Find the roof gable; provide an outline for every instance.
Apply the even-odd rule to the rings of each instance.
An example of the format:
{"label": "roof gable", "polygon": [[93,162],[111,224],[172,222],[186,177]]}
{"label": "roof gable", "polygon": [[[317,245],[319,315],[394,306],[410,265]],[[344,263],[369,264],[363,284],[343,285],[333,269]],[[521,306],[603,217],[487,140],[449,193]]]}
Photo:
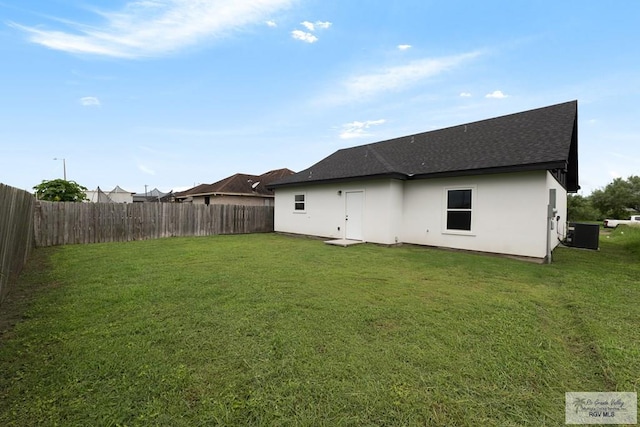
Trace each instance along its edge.
{"label": "roof gable", "polygon": [[510,170],[565,169],[569,177],[567,183],[569,191],[577,191],[577,100],[551,106],[447,128],[339,150],[307,169],[274,183],[271,187],[359,178],[370,178],[383,176],[404,179],[425,178],[435,176],[460,175],[480,173],[493,173]]}

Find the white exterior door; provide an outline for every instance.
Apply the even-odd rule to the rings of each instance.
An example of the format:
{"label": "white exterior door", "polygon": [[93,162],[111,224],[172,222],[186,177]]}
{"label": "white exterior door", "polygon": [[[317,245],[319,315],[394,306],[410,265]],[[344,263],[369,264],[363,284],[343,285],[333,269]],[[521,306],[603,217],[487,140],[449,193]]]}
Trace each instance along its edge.
{"label": "white exterior door", "polygon": [[363,191],[345,192],[346,198],[345,229],[345,238],[348,240],[363,240],[362,228],[363,226]]}

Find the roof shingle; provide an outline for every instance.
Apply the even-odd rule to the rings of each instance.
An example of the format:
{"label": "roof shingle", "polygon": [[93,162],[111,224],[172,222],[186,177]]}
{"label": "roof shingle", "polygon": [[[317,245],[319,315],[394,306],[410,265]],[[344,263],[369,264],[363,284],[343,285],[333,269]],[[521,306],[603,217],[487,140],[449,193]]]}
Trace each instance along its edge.
{"label": "roof shingle", "polygon": [[576,168],[568,174],[575,174],[575,191],[577,187],[577,100],[560,104],[447,128],[339,150],[309,168],[271,184],[272,189],[281,186],[369,177],[390,176],[402,179],[423,178],[438,176],[497,172],[505,170],[519,170]]}

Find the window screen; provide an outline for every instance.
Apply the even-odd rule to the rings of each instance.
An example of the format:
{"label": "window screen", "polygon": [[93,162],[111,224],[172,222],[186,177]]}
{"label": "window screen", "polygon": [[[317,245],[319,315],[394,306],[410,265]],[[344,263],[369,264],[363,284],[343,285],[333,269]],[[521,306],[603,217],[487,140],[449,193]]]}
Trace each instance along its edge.
{"label": "window screen", "polygon": [[459,190],[448,190],[447,195],[447,230],[462,230],[471,231],[472,204],[472,189],[461,189]]}

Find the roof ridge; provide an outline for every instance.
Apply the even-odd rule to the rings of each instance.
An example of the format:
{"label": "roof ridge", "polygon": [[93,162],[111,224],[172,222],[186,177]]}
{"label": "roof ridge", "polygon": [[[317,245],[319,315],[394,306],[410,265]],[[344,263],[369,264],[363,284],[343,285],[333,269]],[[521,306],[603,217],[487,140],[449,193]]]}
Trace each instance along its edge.
{"label": "roof ridge", "polygon": [[401,172],[395,168],[383,155],[376,150],[374,146],[376,144],[368,144],[365,148],[373,154],[376,158],[385,168],[387,172]]}

